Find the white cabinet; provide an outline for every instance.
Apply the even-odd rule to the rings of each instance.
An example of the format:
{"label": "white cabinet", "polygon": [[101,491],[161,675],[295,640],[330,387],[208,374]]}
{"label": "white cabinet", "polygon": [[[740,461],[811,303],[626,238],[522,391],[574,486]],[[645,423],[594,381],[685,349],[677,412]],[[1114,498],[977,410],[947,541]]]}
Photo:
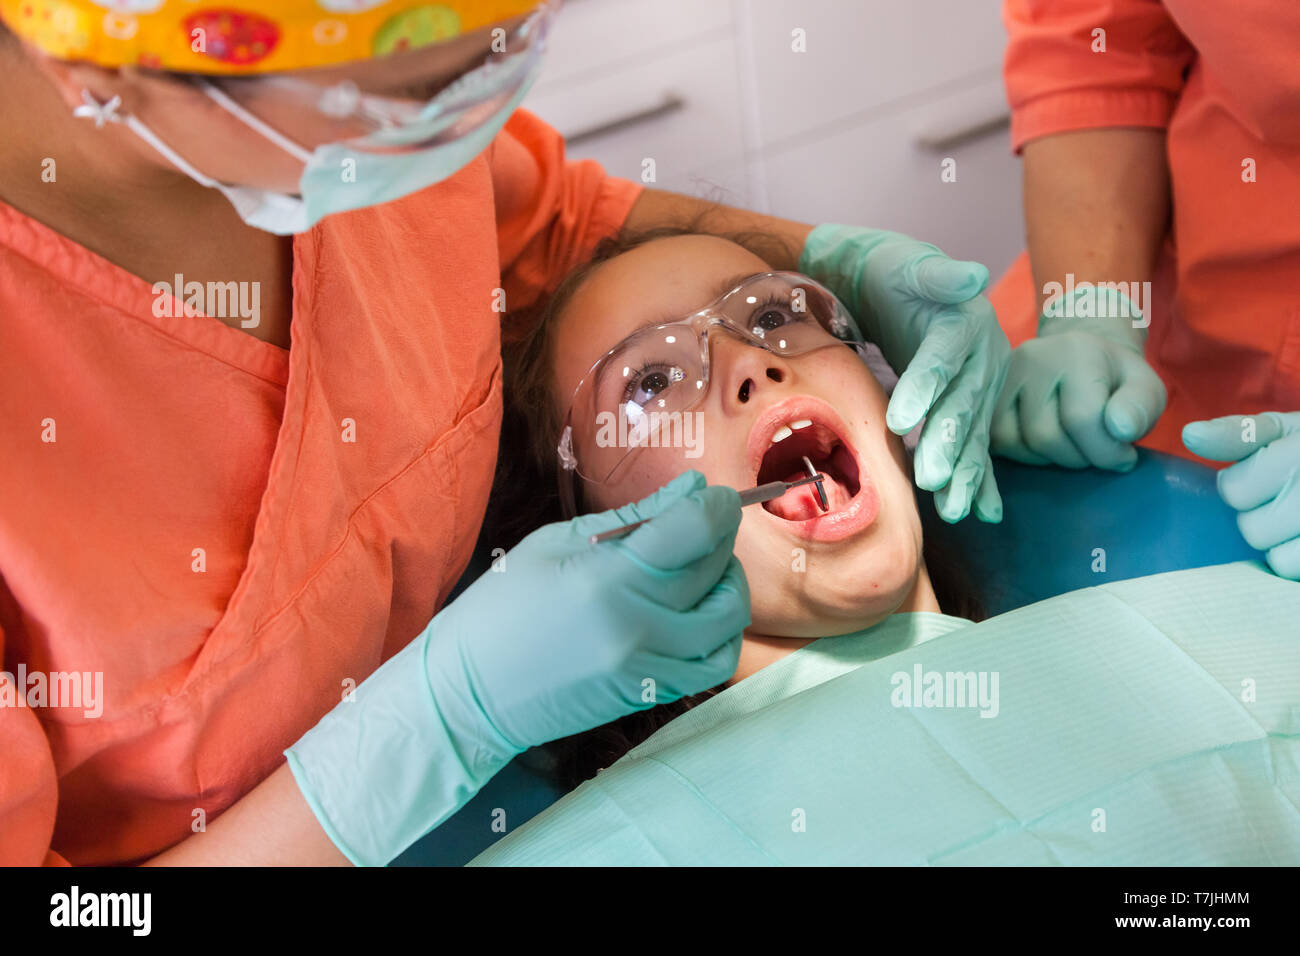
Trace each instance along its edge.
{"label": "white cabinet", "polygon": [[574,82],[581,85],[597,82],[622,68],[638,65],[702,39],[731,35],[732,5],[726,0],[565,0],[552,33],[540,87],[556,86]]}
{"label": "white cabinet", "polygon": [[[736,4],[737,21],[747,21],[748,44],[751,48],[752,89],[760,116],[762,144],[784,143],[795,137],[824,134],[858,122],[858,118],[915,104],[960,89],[963,84],[999,71],[1004,38],[999,15],[1000,0],[745,0]],[[791,49],[798,42],[804,53]]]}
{"label": "white cabinet", "polygon": [[[841,221],[896,229],[935,243],[953,256],[983,260],[996,276],[1023,247],[1019,162],[1010,155],[1001,87],[1001,58],[1005,41],[998,0],[567,0],[555,25],[546,68],[524,105],[571,137],[570,156],[596,158],[614,175],[639,179],[646,159],[654,159],[656,186],[806,221]],[[955,160],[956,182],[941,182],[940,162]]]}
{"label": "white cabinet", "polygon": [[[707,166],[740,162],[745,155],[735,45],[730,35],[666,49],[653,59],[635,59],[613,76],[594,81],[535,87],[523,104],[563,132],[570,141],[570,155],[597,157],[610,174],[640,180],[643,160],[654,159],[657,187],[679,191],[688,186],[690,175]],[[625,124],[599,135],[587,136],[592,129],[608,128],[614,124]],[[557,25],[557,32],[563,31],[563,19]]]}
{"label": "white cabinet", "polygon": [[978,260],[988,266],[994,280],[1024,247],[1018,163],[1009,157],[1005,127],[991,135],[977,136],[936,149],[917,144],[918,132],[935,127],[934,108],[925,105],[890,114],[770,155],[765,160],[765,172],[773,215],[813,222],[850,222],[897,230],[932,243],[954,258]]}

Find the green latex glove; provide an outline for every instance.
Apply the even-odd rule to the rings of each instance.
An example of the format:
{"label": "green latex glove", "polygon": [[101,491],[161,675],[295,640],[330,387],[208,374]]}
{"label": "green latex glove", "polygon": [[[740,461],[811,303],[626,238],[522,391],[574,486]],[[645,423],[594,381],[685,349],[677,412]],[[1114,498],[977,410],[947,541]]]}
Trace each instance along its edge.
{"label": "green latex glove", "polygon": [[1287,413],[1269,412],[1253,416],[1236,415],[1189,423],[1182,431],[1183,445],[1196,454],[1213,460],[1238,462],[1218,473],[1217,486],[1221,498],[1238,513],[1238,526],[1249,546],[1265,553],[1267,562],[1278,576],[1300,581],[1300,411]]}
{"label": "green latex glove", "polygon": [[1086,283],[1076,287],[1070,301],[1060,298],[1040,318],[1038,336],[1013,350],[1008,376],[995,410],[991,433],[994,453],[1028,464],[1054,464],[1069,468],[1095,467],[1123,472],[1135,467],[1138,454],[1132,443],[1150,431],[1165,408],[1167,394],[1162,382],[1144,359],[1145,325],[1140,312],[1123,293],[1100,290]]}
{"label": "green latex glove", "polygon": [[[596,727],[629,713],[714,687],[734,674],[749,613],[749,593],[742,568],[732,552],[741,514],[738,492],[728,487],[707,487],[700,472],[689,471],[643,502],[543,527],[529,536],[434,618],[422,634],[380,668],[286,752],[295,780],[322,826],[342,852],[356,864],[384,865],[452,814],[513,757],[529,747]],[[620,540],[591,545],[589,535],[644,518],[652,520]]]}
{"label": "green latex glove", "polygon": [[988,301],[980,294],[988,282],[988,269],[977,263],[951,260],[935,247],[898,233],[828,223],[815,228],[807,238],[797,268],[832,289],[855,316],[867,341],[875,343],[895,370],[903,369],[889,403],[885,424],[901,436],[926,419],[913,460],[917,486],[935,493],[936,511],[948,522],[960,521],[973,509],[981,521],[1000,522],[1003,507],[988,454],[989,428],[996,399],[1006,375],[1010,346]]}

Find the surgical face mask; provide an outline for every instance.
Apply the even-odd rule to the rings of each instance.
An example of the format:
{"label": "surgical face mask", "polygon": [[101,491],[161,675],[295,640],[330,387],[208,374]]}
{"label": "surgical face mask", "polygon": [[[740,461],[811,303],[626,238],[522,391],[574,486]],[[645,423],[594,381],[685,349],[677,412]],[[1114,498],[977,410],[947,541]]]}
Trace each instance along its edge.
{"label": "surgical face mask", "polygon": [[869,349],[851,316],[829,290],[800,273],[781,272],[753,275],[702,309],[677,321],[638,329],[595,362],[575,389],[565,418],[557,453],[560,497],[567,516],[577,514],[577,480],[600,485],[618,480],[640,448],[676,445],[660,433],[683,428],[684,416],[703,401],[710,381],[711,343],[718,334],[730,335],[753,347],[784,356],[797,356],[825,347],[854,345],[866,360]]}
{"label": "surgical face mask", "polygon": [[[118,100],[100,106],[87,92],[75,115],[93,117],[99,126],[106,120],[123,123],[183,172],[202,185],[221,191],[248,225],[282,236],[305,231],[330,214],[382,204],[408,195],[451,177],[487,147],[517,107],[536,78],[556,3],[545,3],[512,34],[503,51],[449,85],[425,105],[363,94],[351,84],[324,87],[293,77],[269,77],[229,82],[197,80],[199,88],[225,111],[304,164],[297,195],[261,188],[219,182],[196,169],[137,117],[114,115]],[[332,119],[363,129],[364,133],[344,141],[318,144],[309,149],[252,113],[231,94],[242,84],[257,84]]]}

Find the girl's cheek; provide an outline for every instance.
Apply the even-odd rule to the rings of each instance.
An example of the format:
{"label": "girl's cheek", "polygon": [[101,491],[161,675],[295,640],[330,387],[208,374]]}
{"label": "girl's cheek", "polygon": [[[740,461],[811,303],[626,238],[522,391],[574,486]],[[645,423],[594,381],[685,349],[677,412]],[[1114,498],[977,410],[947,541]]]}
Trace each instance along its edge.
{"label": "girl's cheek", "polygon": [[714,461],[706,452],[696,456],[688,457],[681,451],[674,451],[664,455],[655,454],[653,449],[642,449],[639,453],[642,460],[635,469],[609,489],[610,493],[604,498],[615,503],[605,507],[613,507],[642,500],[660,489],[685,471],[694,469],[703,473],[710,484],[716,483],[719,472]]}

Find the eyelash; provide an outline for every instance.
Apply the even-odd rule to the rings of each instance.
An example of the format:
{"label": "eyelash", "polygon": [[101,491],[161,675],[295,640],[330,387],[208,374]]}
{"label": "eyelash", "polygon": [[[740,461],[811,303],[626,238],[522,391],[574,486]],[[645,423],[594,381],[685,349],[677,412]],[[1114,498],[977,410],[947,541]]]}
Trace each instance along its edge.
{"label": "eyelash", "polygon": [[628,380],[624,387],[622,400],[624,404],[630,402],[635,391],[639,388],[642,377],[646,372],[653,370],[659,370],[669,367],[669,363],[649,360],[642,364]]}

